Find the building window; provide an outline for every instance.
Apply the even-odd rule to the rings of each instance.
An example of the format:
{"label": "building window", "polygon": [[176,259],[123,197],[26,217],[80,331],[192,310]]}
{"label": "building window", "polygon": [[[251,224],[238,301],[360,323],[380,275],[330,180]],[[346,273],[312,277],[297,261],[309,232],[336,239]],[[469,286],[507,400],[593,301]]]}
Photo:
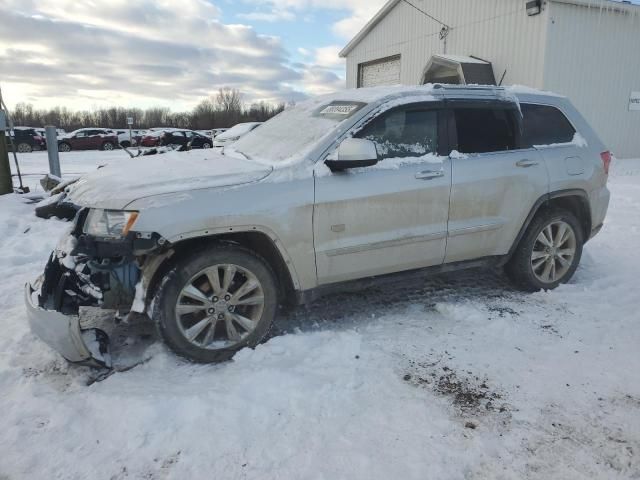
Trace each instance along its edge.
{"label": "building window", "polygon": [[400,54],[395,56],[387,57],[360,64],[358,66],[358,80],[357,84],[358,88],[387,85],[394,85],[400,83]]}

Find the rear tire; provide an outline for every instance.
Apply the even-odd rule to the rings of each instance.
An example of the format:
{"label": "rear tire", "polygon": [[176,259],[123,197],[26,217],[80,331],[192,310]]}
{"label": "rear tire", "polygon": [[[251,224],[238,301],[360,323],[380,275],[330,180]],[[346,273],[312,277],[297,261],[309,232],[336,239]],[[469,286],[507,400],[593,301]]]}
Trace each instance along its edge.
{"label": "rear tire", "polygon": [[568,211],[560,209],[551,209],[538,212],[529,226],[510,260],[505,267],[505,271],[511,280],[520,288],[526,291],[550,290],[569,281],[575,272],[580,262],[584,241],[582,227],[575,215]]}
{"label": "rear tire", "polygon": [[203,363],[221,362],[231,359],[239,349],[257,346],[269,333],[276,315],[278,300],[278,288],[276,277],[267,262],[253,252],[240,246],[221,244],[213,248],[198,251],[178,261],[175,267],[164,280],[155,295],[154,300],[153,318],[164,341],[174,353],[193,361]]}
{"label": "rear tire", "polygon": [[128,141],[124,141],[120,143],[121,146],[125,148],[129,148],[131,145],[132,144]]}

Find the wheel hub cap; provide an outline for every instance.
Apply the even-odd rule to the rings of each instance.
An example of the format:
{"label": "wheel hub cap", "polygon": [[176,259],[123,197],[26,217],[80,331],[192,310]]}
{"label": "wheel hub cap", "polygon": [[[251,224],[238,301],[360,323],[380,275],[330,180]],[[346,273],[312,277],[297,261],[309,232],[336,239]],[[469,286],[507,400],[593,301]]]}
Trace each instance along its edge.
{"label": "wheel hub cap", "polygon": [[262,315],[264,307],[264,293],[261,284],[254,274],[241,266],[230,264],[221,264],[206,268],[190,279],[183,287],[176,302],[175,315],[179,329],[188,342],[196,346],[212,350],[230,347],[240,342],[254,331]]}
{"label": "wheel hub cap", "polygon": [[550,284],[561,280],[567,273],[573,264],[577,248],[575,233],[572,227],[568,223],[558,220],[548,224],[541,230],[534,243],[531,258],[531,265],[533,273],[539,281]]}

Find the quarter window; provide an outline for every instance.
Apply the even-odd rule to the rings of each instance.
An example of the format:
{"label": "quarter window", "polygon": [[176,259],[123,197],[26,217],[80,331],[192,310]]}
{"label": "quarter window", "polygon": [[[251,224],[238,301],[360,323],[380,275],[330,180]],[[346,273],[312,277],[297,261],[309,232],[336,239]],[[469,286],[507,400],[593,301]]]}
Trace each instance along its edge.
{"label": "quarter window", "polygon": [[459,152],[468,154],[494,152],[513,150],[517,148],[517,134],[518,129],[513,110],[496,108],[455,108],[454,112],[456,124],[458,147]]}
{"label": "quarter window", "polygon": [[521,104],[523,116],[523,146],[528,147],[536,145],[548,145],[560,143],[567,143],[572,141],[576,132],[572,125],[561,111],[556,108],[551,106],[528,104]]}
{"label": "quarter window", "polygon": [[438,149],[438,110],[419,110],[395,109],[381,115],[369,123],[355,137],[370,140],[374,142],[381,159],[394,158],[419,157],[431,153],[436,153]]}

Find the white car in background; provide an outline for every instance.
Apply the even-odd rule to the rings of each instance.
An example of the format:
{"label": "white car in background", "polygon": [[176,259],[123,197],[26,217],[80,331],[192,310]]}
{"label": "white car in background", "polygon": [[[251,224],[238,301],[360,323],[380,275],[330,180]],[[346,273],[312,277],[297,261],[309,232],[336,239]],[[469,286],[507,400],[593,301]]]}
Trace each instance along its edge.
{"label": "white car in background", "polygon": [[[36,132],[37,132],[44,138],[46,138],[46,129],[44,128],[35,128]],[[59,137],[67,134],[65,130],[61,128],[57,128],[56,131],[57,136]]]}
{"label": "white car in background", "polygon": [[224,132],[216,136],[213,142],[213,147],[223,147],[233,143],[262,124],[262,122],[247,122],[237,124]]}
{"label": "white car in background", "polygon": [[140,137],[146,132],[143,130],[131,130],[131,136],[129,129],[116,129],[113,131],[117,134],[119,144],[125,147],[136,146]]}

